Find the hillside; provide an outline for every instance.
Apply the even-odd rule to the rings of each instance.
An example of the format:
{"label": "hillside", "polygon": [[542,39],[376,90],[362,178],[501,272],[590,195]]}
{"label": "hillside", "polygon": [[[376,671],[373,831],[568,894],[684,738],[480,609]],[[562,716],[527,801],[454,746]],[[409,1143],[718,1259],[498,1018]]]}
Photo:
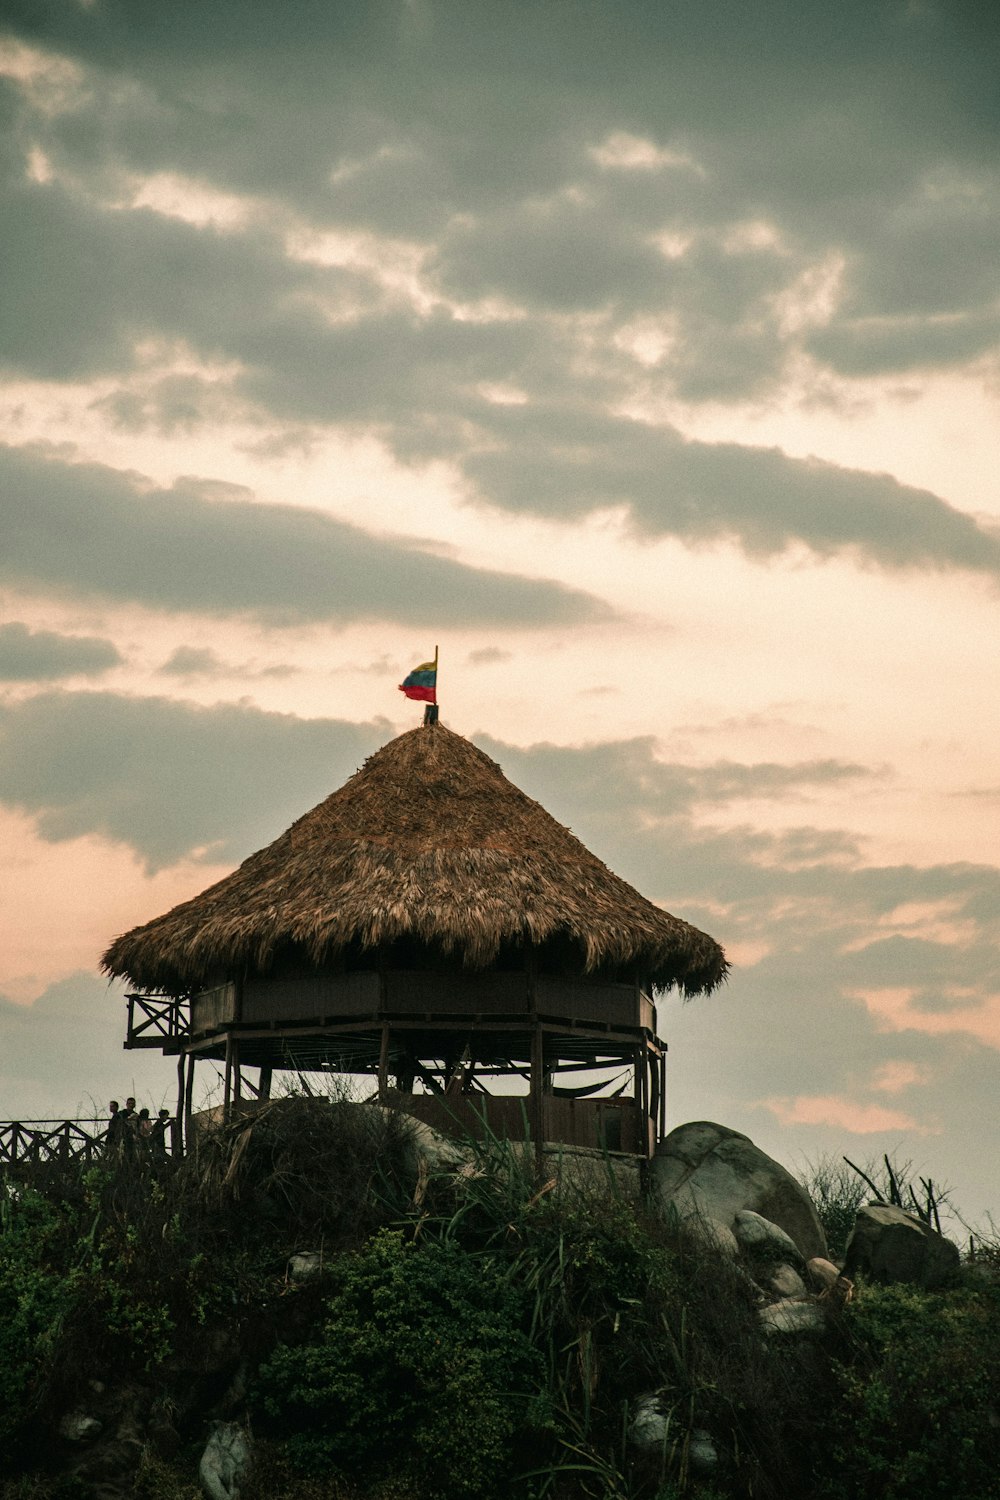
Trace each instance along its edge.
{"label": "hillside", "polygon": [[[191,1500],[203,1485],[227,1495],[226,1465],[251,1456],[238,1490],[248,1500],[459,1500],[463,1497],[778,1500],[791,1496],[897,1500],[947,1493],[954,1500],[985,1500],[1000,1493],[1000,1297],[988,1255],[941,1292],[859,1282],[853,1302],[832,1305],[813,1333],[769,1337],[761,1331],[759,1287],[745,1266],[665,1217],[627,1203],[610,1176],[587,1187],[535,1176],[533,1162],[492,1141],[470,1157],[427,1163],[401,1118],[365,1105],[291,1098],[202,1137],[197,1153],[174,1165],[110,1158],[85,1173],[39,1167],[0,1191],[0,1498],[19,1500]],[[201,1462],[211,1433],[219,1444],[214,1478]]]}

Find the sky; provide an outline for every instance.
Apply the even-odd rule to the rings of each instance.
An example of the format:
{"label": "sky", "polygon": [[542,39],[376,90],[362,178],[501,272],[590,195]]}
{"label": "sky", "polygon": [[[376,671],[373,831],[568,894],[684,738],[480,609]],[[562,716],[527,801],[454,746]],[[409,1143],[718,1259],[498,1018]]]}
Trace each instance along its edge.
{"label": "sky", "polygon": [[799,1],[357,0],[350,4],[104,0],[5,0],[0,38],[0,1117],[99,1113],[111,1093],[172,1102],[173,1064],[122,1049],[124,998],[97,971],[111,938],[205,888],[345,780],[371,751],[421,718],[396,685],[439,645],[441,715],[641,892],[719,939],[733,964],[726,988],[692,1003],[666,996],[658,1012],[670,1049],[670,1123],[709,1118],[743,1131],[796,1171],[828,1154],[867,1162],[887,1151],[945,1186],[971,1221],[1000,1206],[1000,772],[998,424],[1000,409],[1000,16],[982,0]]}

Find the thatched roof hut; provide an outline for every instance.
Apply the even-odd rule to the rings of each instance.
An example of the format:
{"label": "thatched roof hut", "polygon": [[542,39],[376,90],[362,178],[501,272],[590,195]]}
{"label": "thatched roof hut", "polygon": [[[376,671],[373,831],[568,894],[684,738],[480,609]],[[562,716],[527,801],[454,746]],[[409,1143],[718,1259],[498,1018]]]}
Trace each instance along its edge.
{"label": "thatched roof hut", "polygon": [[205,987],[238,970],[266,971],[278,955],[294,949],[315,965],[327,964],[349,949],[367,951],[404,939],[416,940],[478,971],[489,966],[505,944],[539,946],[555,941],[576,947],[584,973],[629,966],[655,988],[679,987],[687,995],[708,991],[723,981],[727,967],[722,949],[710,936],[652,904],[611,871],[538,804],[509,782],[492,758],[437,722],[404,733],[379,750],[340,788],[225,879],[164,915],[117,938],[104,955],[102,969],[142,991],[179,995]]}

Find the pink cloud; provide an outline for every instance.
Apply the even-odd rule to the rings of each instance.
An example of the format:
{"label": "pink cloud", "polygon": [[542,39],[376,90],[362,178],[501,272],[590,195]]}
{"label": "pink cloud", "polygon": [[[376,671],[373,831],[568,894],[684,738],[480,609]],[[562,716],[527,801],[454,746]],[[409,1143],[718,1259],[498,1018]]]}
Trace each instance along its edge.
{"label": "pink cloud", "polygon": [[913,1086],[926,1083],[930,1076],[927,1068],[911,1062],[896,1059],[888,1061],[874,1072],[869,1086],[875,1091],[890,1094],[897,1094]]}
{"label": "pink cloud", "polygon": [[931,1011],[921,1009],[915,1004],[919,991],[913,987],[900,986],[845,991],[848,997],[862,1001],[883,1032],[916,1031],[931,1035],[967,1033],[989,1046],[1000,1049],[1000,994],[983,995],[977,991],[956,986],[944,988],[944,998],[951,1002],[947,1010]]}
{"label": "pink cloud", "polygon": [[893,1130],[905,1130],[922,1134],[932,1133],[931,1129],[904,1112],[873,1103],[863,1104],[842,1096],[835,1095],[815,1096],[801,1095],[797,1096],[777,1096],[758,1101],[760,1107],[767,1109],[784,1125],[817,1125],[832,1126],[856,1135],[864,1135]]}

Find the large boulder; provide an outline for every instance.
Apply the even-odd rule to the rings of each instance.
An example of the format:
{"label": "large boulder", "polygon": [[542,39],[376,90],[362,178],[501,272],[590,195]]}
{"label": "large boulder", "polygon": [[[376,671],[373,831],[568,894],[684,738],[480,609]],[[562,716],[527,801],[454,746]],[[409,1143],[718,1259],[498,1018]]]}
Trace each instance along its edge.
{"label": "large boulder", "polygon": [[251,1446],[246,1429],[240,1424],[233,1422],[213,1422],[199,1466],[199,1477],[202,1491],[207,1500],[239,1500],[241,1487],[249,1472],[251,1461]]}
{"label": "large boulder", "polygon": [[765,1154],[745,1135],[715,1123],[701,1121],[678,1126],[660,1143],[650,1164],[650,1194],[653,1207],[662,1214],[676,1213],[683,1219],[698,1217],[716,1221],[733,1230],[737,1215],[748,1209],[786,1232],[804,1260],[828,1255],[823,1227],[805,1189],[786,1169]]}
{"label": "large boulder", "polygon": [[846,1251],[844,1274],[852,1279],[861,1274],[883,1283],[897,1282],[933,1289],[945,1286],[954,1281],[960,1267],[960,1254],[957,1246],[916,1217],[895,1206],[879,1204],[860,1207]]}

